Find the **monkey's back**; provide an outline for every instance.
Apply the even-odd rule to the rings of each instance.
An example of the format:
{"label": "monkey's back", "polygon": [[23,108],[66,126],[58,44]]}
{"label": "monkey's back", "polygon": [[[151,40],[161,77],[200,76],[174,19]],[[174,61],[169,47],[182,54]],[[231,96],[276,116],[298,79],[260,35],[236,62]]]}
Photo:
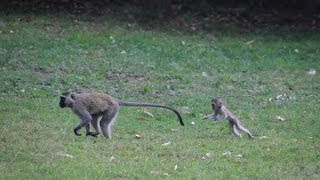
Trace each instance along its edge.
{"label": "monkey's back", "polygon": [[110,109],[114,106],[118,106],[118,103],[110,96],[106,94],[100,93],[82,93],[77,96],[86,108],[90,114],[98,114],[103,112],[106,110]]}

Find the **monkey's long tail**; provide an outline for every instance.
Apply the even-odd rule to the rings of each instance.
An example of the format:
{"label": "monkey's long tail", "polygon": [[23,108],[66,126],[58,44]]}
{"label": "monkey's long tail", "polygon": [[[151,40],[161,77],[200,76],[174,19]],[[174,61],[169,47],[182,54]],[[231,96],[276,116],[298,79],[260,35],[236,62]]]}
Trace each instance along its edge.
{"label": "monkey's long tail", "polygon": [[135,106],[152,107],[156,107],[168,109],[173,111],[178,117],[179,121],[182,126],[184,126],[184,123],[180,114],[178,111],[168,106],[163,105],[159,104],[146,103],[142,103],[130,102],[124,101],[117,99],[118,102],[120,106]]}

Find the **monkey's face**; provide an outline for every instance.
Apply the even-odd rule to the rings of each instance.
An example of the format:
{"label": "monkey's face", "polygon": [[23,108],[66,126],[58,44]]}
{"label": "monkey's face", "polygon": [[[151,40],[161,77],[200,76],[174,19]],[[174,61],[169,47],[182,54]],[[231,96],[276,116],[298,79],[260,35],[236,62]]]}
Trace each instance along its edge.
{"label": "monkey's face", "polygon": [[217,106],[217,102],[215,98],[214,99],[213,98],[211,102],[212,110],[215,110],[219,107],[215,107]]}
{"label": "monkey's face", "polygon": [[220,98],[216,97],[218,98],[213,98],[211,102],[212,109],[215,111],[216,110],[220,110],[223,105],[223,102]]}
{"label": "monkey's face", "polygon": [[60,96],[60,99],[59,106],[62,108],[66,107],[65,102],[65,100],[66,98],[62,96]]}
{"label": "monkey's face", "polygon": [[213,110],[215,110],[215,103],[213,102],[211,103],[212,109]]}
{"label": "monkey's face", "polygon": [[72,108],[75,102],[75,94],[71,93],[65,93],[60,96],[60,100],[59,105],[61,108],[68,107]]}

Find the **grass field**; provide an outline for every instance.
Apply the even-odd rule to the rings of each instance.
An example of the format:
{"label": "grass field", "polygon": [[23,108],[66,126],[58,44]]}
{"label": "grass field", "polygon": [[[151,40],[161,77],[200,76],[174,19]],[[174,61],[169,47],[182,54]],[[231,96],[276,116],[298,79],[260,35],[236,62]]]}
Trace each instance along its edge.
{"label": "grass field", "polygon": [[[313,179],[320,179],[320,75],[320,33],[303,32],[252,30],[245,32],[238,28],[219,27],[211,32],[185,32],[175,29],[169,25],[147,28],[131,19],[127,20],[118,19],[110,15],[95,17],[76,16],[68,14],[44,15],[0,13],[0,113],[0,179],[159,179]],[[162,109],[125,107],[121,109],[114,128],[112,141],[101,137],[95,138],[82,136],[77,138],[72,131],[79,121],[71,111],[58,108],[59,94],[69,90],[83,92],[105,92],[114,97],[130,101],[162,103],[177,108],[183,116],[186,126],[180,126],[176,117],[172,112]],[[229,134],[227,122],[223,121],[215,124],[201,120],[204,115],[211,113],[210,100],[216,96],[224,98],[229,108],[240,118],[245,126],[252,131],[256,138],[252,140],[245,136],[241,139]],[[307,73],[312,69],[316,70],[314,76]],[[277,116],[284,117],[285,121],[277,121]],[[151,112],[153,117],[143,111]]]}

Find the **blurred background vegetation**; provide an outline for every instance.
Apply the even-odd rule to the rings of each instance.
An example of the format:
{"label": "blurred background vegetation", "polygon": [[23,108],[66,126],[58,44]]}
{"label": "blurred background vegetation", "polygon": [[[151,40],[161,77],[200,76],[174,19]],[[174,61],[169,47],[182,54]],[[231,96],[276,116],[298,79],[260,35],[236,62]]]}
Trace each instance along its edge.
{"label": "blurred background vegetation", "polygon": [[[302,28],[305,30],[319,30],[320,24],[320,0],[285,0],[281,1],[273,0],[202,0],[195,1],[189,0],[89,0],[5,0],[0,2],[0,7],[4,12],[17,11],[22,12],[39,11],[39,10],[55,12],[62,11],[68,11],[77,14],[89,14],[102,15],[110,13],[109,9],[117,9],[119,14],[119,18],[124,18],[135,19],[140,22],[152,24],[156,21],[159,22],[169,22],[180,27],[190,29],[194,31],[201,29],[209,29],[212,22],[222,24],[235,24],[242,27],[249,27],[254,26],[272,28],[276,28],[280,26],[285,26],[291,28]],[[194,21],[190,24],[185,17],[186,15]],[[131,11],[127,9],[135,9],[135,11]]]}

